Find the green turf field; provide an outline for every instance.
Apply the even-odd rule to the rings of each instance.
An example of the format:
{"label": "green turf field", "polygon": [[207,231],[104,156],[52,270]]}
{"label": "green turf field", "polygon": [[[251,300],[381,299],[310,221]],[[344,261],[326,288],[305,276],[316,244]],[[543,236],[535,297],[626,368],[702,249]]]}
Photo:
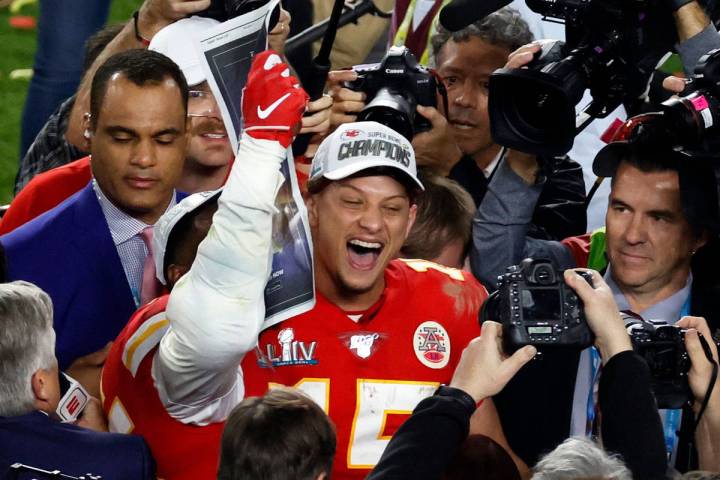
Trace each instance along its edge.
{"label": "green turf field", "polygon": [[[24,79],[11,79],[10,74],[13,70],[31,68],[36,44],[36,31],[17,30],[9,26],[10,11],[3,7],[0,11],[0,204],[8,203],[12,197],[12,187],[18,163],[21,116],[29,81]],[[109,22],[115,23],[127,20],[142,0],[113,0]],[[30,5],[22,8],[19,14],[37,16],[37,5]]]}

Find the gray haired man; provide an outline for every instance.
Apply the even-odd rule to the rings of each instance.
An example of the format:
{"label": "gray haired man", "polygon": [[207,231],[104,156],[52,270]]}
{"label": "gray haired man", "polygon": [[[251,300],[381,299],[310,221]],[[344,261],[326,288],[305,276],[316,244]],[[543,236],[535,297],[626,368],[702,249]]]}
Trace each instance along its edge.
{"label": "gray haired man", "polygon": [[51,299],[43,290],[27,281],[0,284],[0,397],[0,477],[4,479],[11,466],[16,463],[51,471],[58,470],[66,475],[77,476],[90,472],[105,479],[155,479],[154,462],[143,440],[137,437],[92,431],[79,425],[101,429],[104,422],[98,400],[92,399],[77,425],[59,422],[61,399],[60,375],[54,349],[53,310]]}

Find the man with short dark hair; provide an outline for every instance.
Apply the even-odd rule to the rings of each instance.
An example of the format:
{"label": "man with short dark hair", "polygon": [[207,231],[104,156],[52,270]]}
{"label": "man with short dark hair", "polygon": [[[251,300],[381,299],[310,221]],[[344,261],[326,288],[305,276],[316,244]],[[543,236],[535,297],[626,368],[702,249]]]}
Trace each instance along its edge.
{"label": "man with short dark hair", "polygon": [[[504,65],[511,52],[532,40],[532,35],[527,24],[514,8],[505,7],[456,32],[450,32],[439,26],[437,32],[431,39],[433,61],[447,89],[448,101],[447,122],[436,111],[429,117],[434,123],[434,129],[412,139],[418,155],[431,165],[442,164],[450,177],[462,185],[471,194],[477,206],[483,202],[488,184],[497,168],[509,157],[526,156],[527,154],[501,146],[492,139],[488,106],[488,81],[491,73]],[[565,156],[557,158],[539,158],[544,174],[548,178],[534,211],[530,231],[532,237],[547,239],[559,239],[586,232],[585,189],[581,166]],[[445,122],[451,135],[444,139],[455,147],[455,154],[448,148],[440,150],[435,147],[443,137]]]}
{"label": "man with short dark hair", "polygon": [[[111,348],[103,374],[102,390],[110,431],[126,433],[132,432],[145,437],[158,464],[158,475],[168,480],[190,480],[215,477],[223,425],[230,412],[244,397],[243,371],[238,367],[245,353],[253,348],[265,313],[263,295],[270,268],[271,235],[275,198],[283,180],[279,168],[305,111],[308,97],[275,52],[267,51],[255,56],[243,97],[244,130],[238,154],[241,161],[234,162],[228,181],[221,192],[197,193],[186,198],[162,216],[156,226],[154,258],[158,278],[172,289],[170,295],[163,295],[137,310]],[[256,111],[272,103],[276,104],[261,117]]]}
{"label": "man with short dark hair", "polygon": [[[75,425],[59,422],[57,412],[61,397],[58,365],[54,353],[55,333],[52,326],[53,309],[50,297],[35,285],[22,281],[0,284],[0,349],[0,478],[10,478],[8,469],[15,463],[52,471],[59,470],[62,474],[76,476],[92,473],[106,479],[155,479],[154,463],[146,445],[140,438],[92,431]],[[93,398],[82,415],[89,417],[88,411],[101,418],[97,400]],[[83,416],[77,425],[91,426]],[[95,422],[94,428],[102,427]]]}
{"label": "man with short dark hair", "polygon": [[298,390],[280,387],[268,392],[261,397],[246,398],[230,413],[223,434],[218,480],[263,480],[268,478],[302,480],[321,480],[329,478],[336,448],[336,439],[334,427],[325,413],[315,402]]}
{"label": "man with short dark hair", "polygon": [[85,121],[85,134],[91,143],[93,179],[86,187],[62,204],[1,238],[6,253],[9,279],[22,279],[34,282],[47,291],[53,300],[56,312],[54,325],[58,335],[56,347],[61,370],[65,370],[81,357],[97,351],[102,352],[90,362],[79,361],[73,374],[92,393],[97,393],[103,347],[116,336],[132,313],[157,287],[153,279],[143,281],[143,267],[149,251],[149,241],[154,222],[177,201],[174,186],[182,171],[186,142],[186,115],[187,87],[181,71],[170,59],[158,53],[141,50],[131,50],[112,57],[97,71],[92,88],[92,111]]}

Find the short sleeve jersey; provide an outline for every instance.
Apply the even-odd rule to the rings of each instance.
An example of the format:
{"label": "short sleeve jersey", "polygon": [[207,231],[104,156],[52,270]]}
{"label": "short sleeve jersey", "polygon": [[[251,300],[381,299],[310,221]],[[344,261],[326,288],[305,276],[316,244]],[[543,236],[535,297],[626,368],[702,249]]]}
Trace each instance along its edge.
{"label": "short sleeve jersey", "polygon": [[366,312],[356,315],[343,311],[319,294],[315,309],[262,331],[255,354],[248,354],[243,362],[247,396],[261,395],[275,385],[295,386],[313,398],[329,415],[335,424],[337,433],[337,450],[331,478],[364,478],[379,459],[394,431],[422,399],[432,395],[440,384],[449,383],[462,351],[471,339],[479,335],[478,310],[487,296],[486,290],[468,273],[419,260],[394,260],[385,272],[386,287],[380,300]]}

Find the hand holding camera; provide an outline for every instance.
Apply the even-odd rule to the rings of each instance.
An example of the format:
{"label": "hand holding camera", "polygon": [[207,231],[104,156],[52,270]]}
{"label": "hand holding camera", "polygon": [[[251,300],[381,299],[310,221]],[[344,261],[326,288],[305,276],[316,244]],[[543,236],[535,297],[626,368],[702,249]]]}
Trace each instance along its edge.
{"label": "hand holding camera", "polygon": [[[714,362],[718,363],[718,350],[716,344],[713,340],[708,325],[704,318],[688,316],[682,318],[676,325],[686,330],[684,340],[685,345],[691,364],[688,376],[689,385],[695,399],[695,406],[696,412],[706,395],[711,379],[714,365],[707,358],[708,349]],[[720,400],[720,390],[716,386],[711,394],[717,404]],[[700,336],[706,340],[704,347]]]}
{"label": "hand holding camera", "polygon": [[[564,272],[565,281],[576,293],[584,305],[584,311],[587,322],[595,337],[595,345],[600,352],[604,364],[616,354],[625,351],[632,350],[632,345],[619,311],[610,289],[602,277],[597,271],[586,269],[569,269]],[[592,286],[584,277],[579,274],[590,275]]]}
{"label": "hand holding camera", "polygon": [[481,336],[473,339],[463,351],[461,358],[449,386],[461,389],[470,395],[477,402],[494,395],[501,391],[504,387],[523,366],[534,357],[537,351],[534,346],[526,346],[519,350],[509,357],[504,355],[501,346],[503,333],[501,324],[491,321],[483,323]]}
{"label": "hand holding camera", "polygon": [[146,0],[139,9],[137,30],[145,38],[149,40],[160,30],[166,26],[178,20],[201,12],[209,8],[211,4],[211,0]]}
{"label": "hand holding camera", "polygon": [[330,120],[330,130],[332,131],[344,123],[351,123],[357,121],[357,114],[365,108],[366,93],[359,91],[354,91],[344,87],[345,83],[355,81],[359,75],[353,70],[340,70],[336,71],[331,71],[328,76],[328,90],[333,99],[332,110]]}
{"label": "hand holding camera", "polygon": [[462,158],[462,152],[454,139],[447,119],[436,108],[417,105],[417,113],[429,121],[432,126],[430,130],[416,134],[412,139],[412,145],[415,153],[418,166],[427,167],[433,170],[439,175],[448,176],[451,170]]}

